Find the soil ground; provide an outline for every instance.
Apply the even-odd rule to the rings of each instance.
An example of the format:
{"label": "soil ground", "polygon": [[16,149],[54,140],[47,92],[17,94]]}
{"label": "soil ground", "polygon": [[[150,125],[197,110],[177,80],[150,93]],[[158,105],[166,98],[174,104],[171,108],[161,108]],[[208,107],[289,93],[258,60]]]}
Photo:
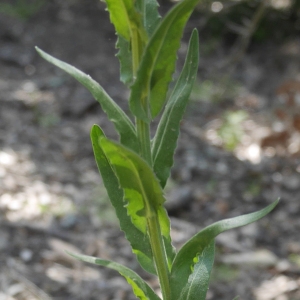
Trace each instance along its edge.
{"label": "soil ground", "polygon": [[[86,90],[62,72],[41,59],[34,50],[35,45],[84,71],[100,82],[109,94],[126,110],[128,92],[118,80],[119,65],[115,55],[115,34],[104,8],[104,4],[94,0],[82,1],[57,1],[51,0],[25,21],[1,12],[0,17],[0,264],[0,299],[61,299],[65,300],[94,299],[134,299],[127,283],[114,272],[77,262],[65,255],[65,250],[116,260],[140,272],[157,291],[158,283],[139,268],[123,235],[119,230],[96,168],[89,138],[90,127],[95,123],[100,125],[109,137],[116,138],[113,128],[98,105]],[[292,35],[281,42],[270,39],[250,46],[240,62],[233,67],[224,63],[230,54],[232,45],[207,39],[200,46],[201,50],[198,81],[193,92],[190,105],[184,119],[171,180],[166,190],[167,208],[172,219],[174,244],[178,247],[198,230],[218,220],[258,210],[281,196],[281,202],[275,211],[257,223],[225,233],[217,239],[216,263],[207,299],[231,300],[239,294],[241,300],[300,300],[300,133],[299,101],[300,93],[300,38]],[[179,67],[183,62],[189,33],[201,23],[196,14],[189,23],[179,55]]]}

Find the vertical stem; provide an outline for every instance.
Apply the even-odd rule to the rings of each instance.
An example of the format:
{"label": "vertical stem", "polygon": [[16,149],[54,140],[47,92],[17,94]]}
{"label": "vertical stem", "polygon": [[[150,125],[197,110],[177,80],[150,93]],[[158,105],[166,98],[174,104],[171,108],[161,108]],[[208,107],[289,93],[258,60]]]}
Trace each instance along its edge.
{"label": "vertical stem", "polygon": [[164,246],[161,234],[160,226],[158,220],[157,213],[152,217],[148,218],[147,222],[149,232],[150,242],[152,250],[160,285],[163,298],[163,300],[170,300],[170,295],[171,295],[170,291],[169,276],[169,270]]}
{"label": "vertical stem", "polygon": [[[164,245],[157,213],[156,210],[152,215],[147,217],[147,225],[150,242],[154,260],[162,292],[163,300],[170,300],[170,298],[169,269]],[[150,134],[150,124],[143,121],[143,120],[136,118],[136,123],[137,135],[139,143],[140,149],[140,154],[148,163],[152,167],[151,139]],[[142,41],[140,39],[138,32],[136,28],[132,28],[131,36],[132,50],[132,54],[133,76],[135,78],[140,61],[143,49]],[[146,112],[149,110],[147,101],[146,97],[140,100]]]}
{"label": "vertical stem", "polygon": [[150,166],[152,166],[152,158],[150,140],[150,128],[149,124],[139,119],[136,120],[137,132],[138,139],[140,146],[140,155],[147,161]]}
{"label": "vertical stem", "polygon": [[132,56],[132,60],[133,76],[135,79],[141,56],[143,51],[141,43],[139,36],[138,29],[133,25],[131,29],[131,38]]}
{"label": "vertical stem", "polygon": [[[137,134],[140,146],[140,155],[148,162],[151,167],[152,165],[152,160],[150,140],[150,125],[142,120],[136,119]],[[132,37],[131,41],[132,45],[132,61],[133,73],[133,77],[136,77],[137,70],[139,65],[142,54],[143,48],[142,42],[140,40],[139,34],[137,28],[133,26],[131,30],[132,30]],[[146,99],[140,99],[146,112],[148,110],[147,103]]]}

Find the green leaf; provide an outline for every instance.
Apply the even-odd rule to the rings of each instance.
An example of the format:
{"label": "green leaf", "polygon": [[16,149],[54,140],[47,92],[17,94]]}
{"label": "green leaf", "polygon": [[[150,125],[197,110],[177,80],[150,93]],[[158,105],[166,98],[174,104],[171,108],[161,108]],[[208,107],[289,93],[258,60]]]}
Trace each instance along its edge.
{"label": "green leaf", "polygon": [[117,55],[119,59],[120,65],[120,77],[121,81],[127,85],[131,85],[133,80],[132,49],[132,42],[135,41],[140,46],[137,46],[143,48],[142,41],[146,41],[147,37],[143,27],[141,19],[141,15],[136,11],[135,6],[133,0],[106,0],[107,7],[110,15],[110,19],[114,26],[118,36],[118,40],[116,46],[119,50]]}
{"label": "green leaf", "polygon": [[[144,46],[148,39],[147,34],[143,26],[141,15],[136,9],[134,0],[106,0],[107,7],[109,12],[111,21],[114,25],[118,36],[125,41],[119,40],[116,47],[120,49],[119,54],[119,59],[121,66],[121,79],[125,84],[129,85],[133,77],[134,68],[136,70],[138,66],[136,65],[143,51]],[[127,57],[127,63],[125,58],[126,52],[131,58]],[[132,66],[129,66],[130,61],[132,62]],[[132,57],[132,52],[134,52],[134,57]]]}
{"label": "green leaf", "polygon": [[189,277],[188,282],[182,291],[179,300],[205,300],[207,292],[210,279],[211,271],[213,266],[215,253],[215,242],[213,239],[204,249],[201,254],[197,257],[197,261],[193,268],[193,272]]}
{"label": "green leaf", "polygon": [[132,287],[135,296],[141,300],[161,300],[154,292],[151,288],[140,276],[130,269],[120,264],[108,260],[104,260],[99,258],[78,254],[67,252],[70,255],[79,260],[90,263],[102,266],[118,271],[127,281]]}
{"label": "green leaf", "polygon": [[140,264],[148,273],[156,274],[156,272],[153,261],[151,247],[148,235],[143,233],[134,226],[131,221],[130,216],[127,215],[127,210],[124,205],[123,199],[124,197],[123,190],[119,187],[119,183],[117,178],[99,143],[100,138],[104,137],[104,133],[98,125],[94,125],[91,130],[91,138],[94,154],[98,168],[103,180],[104,185],[106,189],[111,202],[115,210],[120,223],[120,228],[124,232],[127,239],[130,243],[133,251],[135,253]]}
{"label": "green leaf", "polygon": [[[178,300],[181,293],[188,283],[188,280],[191,273],[191,270],[194,266],[194,261],[197,256],[201,255],[204,250],[213,240],[217,235],[227,230],[246,225],[256,221],[263,217],[271,211],[272,211],[277,204],[279,199],[265,208],[259,211],[229,219],[226,219],[215,223],[207,227],[198,233],[193,237],[185,244],[183,246],[177,254],[173,263],[171,273],[170,284],[172,293],[171,300]],[[196,298],[192,298],[188,300],[196,299]]]}
{"label": "green leaf", "polygon": [[180,123],[184,113],[197,74],[198,66],[198,59],[199,47],[198,34],[197,30],[194,30],[191,37],[185,63],[183,69],[174,89],[167,104],[161,119],[155,136],[152,143],[153,163],[153,168],[156,175],[160,181],[161,186],[164,187],[170,175],[170,170],[173,164],[173,158],[176,147],[180,129]]}
{"label": "green leaf", "polygon": [[[153,218],[157,218],[159,223],[161,234],[163,236],[165,249],[167,254],[169,267],[170,267],[175,255],[174,250],[171,244],[170,231],[170,222],[163,204],[165,201],[162,190],[159,183],[152,170],[146,162],[134,152],[117,143],[104,138],[100,139],[100,145],[113,168],[119,180],[119,183],[124,192],[124,197],[126,202],[127,212],[130,216],[132,222],[137,229],[144,234],[146,234],[148,221]],[[141,239],[139,242],[144,243]]]}
{"label": "green leaf", "polygon": [[36,49],[40,56],[49,62],[63,70],[77,80],[89,90],[94,97],[100,104],[103,110],[107,115],[110,120],[114,123],[115,127],[119,134],[121,143],[131,149],[136,150],[138,149],[138,143],[135,128],[131,121],[121,108],[115,103],[98,83],[89,76],[72,66],[55,58],[36,47]]}
{"label": "green leaf", "polygon": [[137,2],[137,6],[139,10],[143,17],[143,21],[144,27],[149,37],[153,36],[152,35],[159,23],[161,18],[158,12],[158,4],[156,0],[138,0]]}
{"label": "green leaf", "polygon": [[130,42],[129,42],[121,36],[118,36],[118,40],[117,41],[116,46],[119,50],[117,56],[119,60],[120,64],[120,80],[125,84],[128,86],[132,85],[133,79],[132,56],[130,44]]}
{"label": "green leaf", "polygon": [[152,118],[158,115],[164,105],[169,84],[172,79],[172,75],[174,71],[177,57],[177,51],[180,46],[180,40],[186,23],[189,17],[199,0],[184,0],[173,7],[155,30],[146,48],[137,74],[137,78],[132,87],[132,91],[130,99],[130,107],[133,114],[146,122],[150,122],[150,118],[144,104],[145,103],[149,104]]}
{"label": "green leaf", "polygon": [[123,37],[125,40],[130,41],[131,37],[131,22],[132,22],[131,18],[135,15],[134,2],[131,0],[106,0],[107,7],[110,14],[110,18],[111,22],[115,27],[115,29],[118,35]]}

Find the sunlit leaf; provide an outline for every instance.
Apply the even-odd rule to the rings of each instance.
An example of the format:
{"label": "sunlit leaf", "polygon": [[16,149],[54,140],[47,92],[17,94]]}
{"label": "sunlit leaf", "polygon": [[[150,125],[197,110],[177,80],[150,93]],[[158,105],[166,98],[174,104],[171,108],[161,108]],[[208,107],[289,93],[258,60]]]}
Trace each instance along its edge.
{"label": "sunlit leaf", "polygon": [[130,216],[132,222],[136,228],[144,234],[146,234],[148,221],[153,218],[157,218],[162,236],[163,236],[170,267],[175,254],[171,244],[170,231],[170,222],[163,204],[165,201],[161,187],[151,168],[149,166],[142,158],[132,151],[117,143],[104,138],[100,139],[100,140],[100,145],[102,149],[113,168],[118,178],[120,185],[124,192],[124,198],[126,202],[127,212]]}
{"label": "sunlit leaf", "polygon": [[137,256],[138,261],[143,268],[150,273],[154,274],[156,273],[152,257],[152,253],[148,235],[137,229],[132,223],[123,202],[124,195],[117,178],[99,143],[100,138],[104,137],[104,133],[98,125],[94,125],[91,130],[91,138],[94,154],[99,171],[101,174],[103,182],[111,202],[116,212],[120,225],[121,230],[124,231],[125,235],[131,246],[133,251]]}
{"label": "sunlit leaf", "polygon": [[109,12],[110,16],[111,23],[115,26],[115,29],[118,35],[122,37],[128,41],[130,41],[131,37],[131,23],[133,18],[136,17],[136,12],[134,8],[134,1],[132,0],[106,0],[107,8]]}
{"label": "sunlit leaf", "polygon": [[114,26],[117,34],[119,38],[117,42],[116,47],[120,49],[118,55],[120,63],[120,78],[125,84],[129,85],[133,82],[133,77],[135,58],[131,55],[137,56],[138,61],[139,60],[145,45],[148,39],[146,32],[143,25],[142,15],[136,10],[135,0],[106,0],[107,8],[110,15],[110,19]]}

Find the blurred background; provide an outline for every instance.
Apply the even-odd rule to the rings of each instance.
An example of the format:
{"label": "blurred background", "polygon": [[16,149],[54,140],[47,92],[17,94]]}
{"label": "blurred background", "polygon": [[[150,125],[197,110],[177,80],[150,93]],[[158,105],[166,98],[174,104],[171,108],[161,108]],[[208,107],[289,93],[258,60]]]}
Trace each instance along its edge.
{"label": "blurred background", "polygon": [[[115,260],[132,268],[147,278],[154,289],[158,290],[158,283],[139,268],[127,243],[119,229],[96,167],[89,138],[90,127],[95,123],[100,125],[109,137],[117,138],[113,128],[96,102],[83,87],[61,71],[39,58],[34,49],[36,45],[50,54],[75,66],[95,78],[126,112],[129,92],[119,81],[115,44],[116,37],[103,3],[97,0],[1,0],[0,5],[0,300],[80,299],[125,300],[135,299],[125,281],[112,271],[77,262],[65,255],[63,251],[68,250]],[[254,211],[281,197],[281,202],[274,212],[257,223],[222,234],[217,240],[217,256],[207,299],[231,300],[239,294],[241,300],[300,300],[300,22],[300,0],[236,0],[212,1],[202,0],[189,21],[178,56],[178,68],[174,77],[178,76],[183,63],[190,34],[195,27],[199,29],[200,47],[199,72],[181,128],[181,134],[172,175],[166,190],[167,208],[172,219],[172,237],[177,248],[198,230],[218,220]],[[175,3],[161,0],[159,9],[163,16]]]}

